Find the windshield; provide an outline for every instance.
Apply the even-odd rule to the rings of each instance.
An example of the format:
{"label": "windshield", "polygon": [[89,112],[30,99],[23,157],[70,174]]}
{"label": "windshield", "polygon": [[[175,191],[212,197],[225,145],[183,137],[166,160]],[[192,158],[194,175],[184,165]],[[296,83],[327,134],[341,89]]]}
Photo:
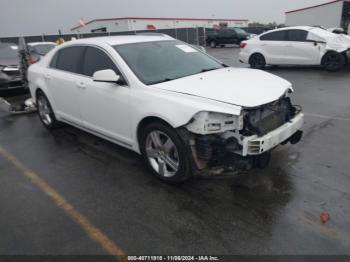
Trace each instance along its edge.
{"label": "windshield", "polygon": [[33,52],[42,56],[46,55],[48,52],[52,50],[55,46],[54,44],[39,44],[41,45],[36,45],[31,47],[32,52]]}
{"label": "windshield", "polygon": [[18,56],[18,47],[15,45],[0,45],[0,59],[10,59],[17,58]]}
{"label": "windshield", "polygon": [[221,63],[192,47],[182,42],[181,41],[170,41],[163,41],[139,43],[114,46],[115,49],[120,55],[139,79],[145,84],[150,85],[172,80],[212,70],[220,69],[224,67]]}
{"label": "windshield", "polygon": [[239,34],[243,34],[243,35],[247,34],[245,30],[239,28],[235,28],[235,31]]}

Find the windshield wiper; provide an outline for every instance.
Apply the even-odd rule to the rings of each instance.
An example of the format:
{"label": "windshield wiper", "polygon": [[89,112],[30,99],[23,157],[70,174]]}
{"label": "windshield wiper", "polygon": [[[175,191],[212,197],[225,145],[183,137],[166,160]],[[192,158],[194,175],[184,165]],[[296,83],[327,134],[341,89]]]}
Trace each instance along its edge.
{"label": "windshield wiper", "polygon": [[168,78],[163,79],[158,81],[155,81],[148,84],[151,85],[152,85],[166,82],[174,80],[175,79]]}

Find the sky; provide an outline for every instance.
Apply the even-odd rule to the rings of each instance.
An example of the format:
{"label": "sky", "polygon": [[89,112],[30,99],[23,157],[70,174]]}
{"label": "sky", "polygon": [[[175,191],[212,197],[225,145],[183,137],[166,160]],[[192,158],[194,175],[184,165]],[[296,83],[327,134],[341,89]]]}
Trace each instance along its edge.
{"label": "sky", "polygon": [[327,2],[327,0],[0,0],[2,8],[0,10],[0,37],[24,35],[57,34],[59,28],[64,33],[69,33],[71,28],[79,24],[79,19],[82,18],[86,21],[98,18],[123,17],[127,16],[142,17],[160,17],[223,18],[247,19],[251,22],[272,22],[283,23],[285,18],[284,12],[290,10],[301,8],[311,5]]}

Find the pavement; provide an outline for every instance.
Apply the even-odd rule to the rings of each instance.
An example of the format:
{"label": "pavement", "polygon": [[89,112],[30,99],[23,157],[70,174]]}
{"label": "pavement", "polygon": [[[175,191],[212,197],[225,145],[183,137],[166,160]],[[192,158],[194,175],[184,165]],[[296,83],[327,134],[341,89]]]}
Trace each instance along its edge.
{"label": "pavement", "polygon": [[[253,170],[246,175],[230,178],[195,178],[181,186],[170,186],[159,181],[149,174],[138,155],[125,149],[69,126],[51,132],[44,128],[36,114],[13,116],[0,111],[0,255],[92,255],[115,254],[142,255],[201,255],[350,255],[350,173],[349,169],[350,127],[350,75],[349,68],[333,74],[318,68],[283,67],[266,70],[292,82],[295,90],[294,102],[302,106],[306,115],[305,134],[301,144],[281,146],[273,152],[271,165],[265,170]],[[239,48],[232,47],[207,50],[210,54],[233,66],[246,67],[237,61]],[[330,220],[324,224],[319,220],[322,212],[330,213]]]}

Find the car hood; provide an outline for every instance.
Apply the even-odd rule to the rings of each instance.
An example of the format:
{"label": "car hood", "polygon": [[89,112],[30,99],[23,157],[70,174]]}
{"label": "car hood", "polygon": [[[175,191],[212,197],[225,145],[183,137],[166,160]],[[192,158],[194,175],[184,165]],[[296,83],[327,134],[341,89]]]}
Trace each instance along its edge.
{"label": "car hood", "polygon": [[208,72],[182,78],[175,80],[153,85],[153,87],[174,92],[201,97],[217,101],[249,108],[267,104],[277,100],[282,96],[290,89],[292,90],[291,83],[281,78],[266,72],[259,70],[231,68],[225,68]]}
{"label": "car hood", "polygon": [[0,66],[18,66],[19,64],[19,58],[2,58],[4,59],[0,59]]}

